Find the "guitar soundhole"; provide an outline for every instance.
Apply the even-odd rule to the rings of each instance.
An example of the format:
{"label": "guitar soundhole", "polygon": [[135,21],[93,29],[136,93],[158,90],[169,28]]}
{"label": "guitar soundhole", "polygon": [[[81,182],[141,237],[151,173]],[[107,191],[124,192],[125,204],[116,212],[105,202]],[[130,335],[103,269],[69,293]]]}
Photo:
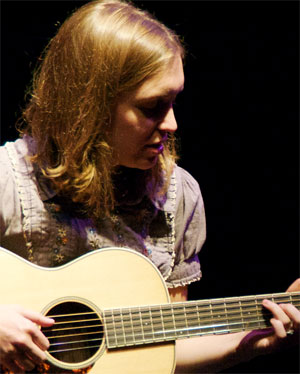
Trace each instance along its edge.
{"label": "guitar soundhole", "polygon": [[103,340],[103,324],[98,314],[90,307],[81,303],[73,301],[67,301],[56,305],[49,310],[46,315],[55,319],[55,324],[50,328],[42,328],[42,331],[48,339],[50,343],[50,347],[47,352],[57,360],[63,363],[72,364],[77,364],[90,359],[98,352]]}

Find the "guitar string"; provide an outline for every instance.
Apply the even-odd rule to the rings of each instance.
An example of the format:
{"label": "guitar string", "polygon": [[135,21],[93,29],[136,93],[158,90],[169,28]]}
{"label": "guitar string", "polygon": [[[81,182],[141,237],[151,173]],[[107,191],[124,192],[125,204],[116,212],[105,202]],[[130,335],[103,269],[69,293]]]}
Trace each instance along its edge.
{"label": "guitar string", "polygon": [[[244,329],[240,327],[234,328],[231,326],[237,325],[241,325],[241,323],[229,324],[224,324],[217,327],[225,327],[225,330],[215,330],[215,326],[211,326],[197,327],[196,330],[201,330],[196,332],[195,329],[189,328],[171,330],[173,329],[165,330],[162,326],[163,330],[148,333],[139,331],[139,335],[144,337],[136,340],[137,336],[133,333],[132,335],[121,336],[116,336],[116,340],[122,340],[121,344],[116,342],[116,346],[125,346],[129,344],[126,341],[126,337],[127,339],[134,338],[131,341],[131,345],[135,344],[136,345],[148,343],[157,340],[156,334],[158,337],[158,339],[167,340],[173,340],[179,337],[192,336],[206,335],[212,333],[216,334],[216,333],[232,331],[240,331]],[[76,341],[64,342],[52,343],[50,347],[70,344],[69,345],[80,343],[96,341],[102,341],[102,337],[97,339],[87,339]],[[79,349],[88,349],[92,347],[81,346],[82,347],[70,348],[65,349],[62,351],[74,350]],[[62,350],[55,350],[51,349],[48,353],[54,353],[61,352]],[[259,321],[255,321],[255,323],[265,323],[264,319]],[[212,329],[214,331],[200,331],[208,328]],[[77,336],[75,333],[73,336]]]}
{"label": "guitar string", "polygon": [[[239,314],[237,315],[242,316],[248,317],[253,312],[257,313],[258,312],[256,308],[250,309],[252,308],[245,309],[242,311],[237,308],[232,309],[232,311],[228,311],[228,308],[220,310],[216,312],[212,310],[207,313],[203,313],[203,311],[195,310],[182,311],[184,308],[170,308],[162,311],[161,309],[137,310],[132,310],[125,312],[124,311],[117,314],[112,313],[110,317],[106,315],[104,317],[106,321],[106,326],[110,323],[114,324],[117,323],[121,323],[133,320],[133,319],[139,321],[148,318],[160,319],[162,318],[171,317],[175,319],[183,315],[183,314],[189,318],[195,316],[194,318],[198,318],[198,317],[203,319],[207,317],[212,318],[210,317],[218,318],[223,315],[228,316]],[[100,318],[87,318],[89,319],[68,320],[57,322],[55,322],[55,325],[64,325],[76,323],[91,322],[100,320]],[[73,315],[64,315],[64,317],[68,317]],[[94,313],[86,313],[95,315],[97,313],[93,312]],[[82,317],[87,314],[82,313]],[[269,313],[265,311],[264,314]],[[161,315],[161,311],[163,312]]]}
{"label": "guitar string", "polygon": [[[220,313],[211,314],[207,314],[204,316],[199,313],[195,312],[184,313],[185,312],[171,313],[164,313],[162,318],[159,310],[155,316],[152,312],[151,315],[151,319],[155,321],[151,324],[154,325],[163,321],[163,323],[172,322],[178,323],[183,322],[186,324],[186,316],[189,320],[193,319],[196,320],[199,325],[199,318],[202,323],[209,323],[216,320],[225,319],[229,321],[232,320],[236,320],[237,317],[230,317],[230,316],[238,314],[238,318],[246,319],[252,317],[259,317],[264,315],[267,317],[269,314],[271,317],[271,313],[257,313],[254,309],[250,311],[255,311],[255,313],[247,312],[247,314],[242,314],[241,312],[229,313],[225,313],[224,315],[220,315]],[[64,321],[55,323],[54,326],[59,325],[64,325],[96,321],[100,321],[100,323],[96,325],[75,326],[62,328],[52,328],[43,330],[44,332],[51,331],[62,331],[72,329],[77,329],[81,328],[94,326],[101,327],[105,326],[106,327],[113,326],[113,328],[122,326],[125,324],[140,326],[142,322],[143,323],[150,321],[150,315],[142,317],[139,314],[134,316],[133,317],[132,313],[125,316],[124,314],[118,316],[114,316],[109,318],[105,317],[105,323],[103,324],[100,319],[89,319]]]}
{"label": "guitar string", "polygon": [[[126,346],[130,346],[147,344],[151,344],[155,342],[159,343],[159,342],[172,341],[173,341],[179,338],[192,337],[194,337],[204,335],[212,335],[217,333],[213,331],[209,331],[211,332],[199,333],[190,333],[185,335],[183,334],[179,336],[172,336],[160,338],[155,338],[155,341],[153,339],[143,340],[139,341],[141,342],[135,342],[127,343],[122,345],[120,344],[113,346],[108,347],[109,349],[112,348],[118,348]],[[72,348],[63,349],[59,350],[53,350],[47,351],[50,353],[59,353],[71,351],[87,350],[95,348],[99,349],[101,344],[100,345]],[[244,330],[240,328],[235,328],[237,329],[231,329],[230,332],[239,332]],[[224,333],[227,333],[229,331],[224,330]]]}
{"label": "guitar string", "polygon": [[[254,296],[249,296],[234,298],[225,298],[207,300],[193,301],[180,303],[164,304],[159,305],[147,306],[146,308],[153,308],[159,307],[164,308],[164,307],[169,308],[172,304],[172,308],[191,307],[204,307],[208,306],[210,309],[215,306],[222,305],[226,307],[232,304],[236,304],[240,307],[243,307],[243,302],[247,306],[257,306],[257,301],[261,301],[265,299],[272,299],[274,302],[279,303],[281,298],[285,299],[280,302],[287,303],[295,303],[300,302],[300,291],[287,293],[277,294],[272,294],[260,295],[253,297]],[[85,312],[64,314],[54,315],[48,315],[48,317],[52,318],[68,316],[78,316],[82,315],[97,314],[93,311],[91,312]],[[145,308],[144,306],[141,307],[123,308],[119,310],[133,309],[131,310]],[[119,309],[111,309],[112,311]],[[296,300],[291,300],[291,298],[294,299]]]}
{"label": "guitar string", "polygon": [[[124,346],[133,345],[149,344],[154,342],[165,341],[172,341],[178,338],[215,334],[222,333],[243,331],[243,328],[231,328],[229,329],[227,323],[221,327],[226,327],[225,329],[216,331],[213,328],[213,331],[207,331],[203,332],[199,331],[195,332],[190,332],[189,329],[183,329],[183,331],[173,330],[166,331],[164,330],[155,332],[150,334],[150,339],[149,337],[145,338],[146,333],[139,333],[144,338],[137,340],[134,334],[132,336],[133,340],[126,342],[127,335],[123,337],[123,341],[115,344],[114,343],[115,348]],[[47,352],[52,353],[66,352],[70,351],[81,350],[95,348],[100,348],[101,342],[100,345],[94,346],[84,346],[71,348],[61,349],[51,349]],[[75,342],[71,342],[57,343],[58,346],[70,344],[81,343],[82,341]],[[97,339],[88,339],[83,342],[99,341],[102,342],[102,338]],[[154,337],[154,335],[164,335],[159,337]],[[262,319],[261,321],[255,323],[266,322]],[[175,332],[174,336],[169,334]],[[266,323],[264,327],[269,327]],[[184,333],[184,330],[187,330],[187,333]],[[51,344],[51,348],[52,346],[55,344]],[[165,334],[168,333],[168,335]]]}
{"label": "guitar string", "polygon": [[[193,329],[200,330],[204,330],[209,328],[213,330],[209,333],[219,333],[223,331],[219,330],[215,331],[217,327],[218,329],[226,327],[225,332],[232,331],[232,326],[237,325],[243,325],[243,322],[231,323],[226,322],[225,324],[212,325],[198,326],[188,326],[183,329],[188,331],[187,337],[188,336],[198,335],[202,333],[198,332],[193,334],[190,330]],[[171,339],[178,338],[178,333],[180,337],[184,337],[182,329],[168,330],[165,329],[166,325],[162,326],[161,325],[162,331],[152,331],[148,332],[141,328],[135,329],[135,331],[138,331],[139,335],[143,336],[142,342],[143,344],[145,340],[145,336],[149,335],[153,337],[153,339],[148,340],[149,342],[153,341],[155,335],[163,334],[161,335],[169,334],[175,332],[175,336],[171,336]],[[247,321],[247,323],[254,323],[257,327],[261,328],[261,324],[263,323],[263,327],[269,326],[265,320],[254,319],[253,321]],[[123,339],[126,346],[127,343],[124,341],[131,338],[127,335],[123,337],[121,333],[121,339],[120,335],[116,335],[117,340]],[[135,336],[133,327],[128,329],[132,332],[133,340],[136,340],[136,336]],[[74,344],[74,340],[73,342],[64,342],[64,344]],[[80,349],[87,349],[92,347],[81,347]],[[236,331],[244,330],[242,328],[237,328]],[[93,341],[93,339],[89,339],[84,342]],[[79,334],[72,334],[72,336],[76,336]],[[208,333],[208,331],[205,331],[204,334]],[[80,335],[88,335],[84,333]],[[57,343],[58,346],[62,343]],[[99,334],[99,331],[95,332]],[[94,335],[95,333],[89,333]],[[256,317],[260,315],[258,315],[258,313]],[[55,337],[58,338],[58,336]]]}
{"label": "guitar string", "polygon": [[[132,335],[124,335],[125,331],[123,327],[123,334],[120,335],[116,330],[116,321],[113,322],[114,328],[114,334],[115,344],[112,346],[119,347],[129,345],[135,345],[151,343],[158,341],[166,341],[180,338],[196,336],[239,331],[244,330],[244,327],[236,327],[239,326],[244,326],[245,321],[229,323],[228,318],[225,318],[226,322],[222,324],[215,325],[189,326],[182,328],[175,328],[175,330],[166,330],[166,326],[164,318],[162,317],[163,323],[158,325],[163,329],[160,331],[153,331],[148,332],[143,329],[146,328],[142,325],[137,328],[132,324],[129,329]],[[262,317],[263,313],[256,313],[250,317],[257,317],[253,320],[248,319],[246,324],[254,324],[253,329],[255,327],[262,328],[270,326],[270,323],[264,319],[259,320],[258,317]],[[100,345],[84,346],[71,348],[69,347],[65,349],[50,349],[49,353],[55,354],[54,353],[74,351],[82,350],[99,349],[101,345],[101,342]],[[51,348],[54,345],[60,346],[81,343],[89,343],[94,341],[98,341],[102,342],[102,338],[96,339],[88,339],[76,341],[52,343]],[[196,314],[195,319],[198,319],[198,314],[196,311],[191,314]],[[138,339],[135,333],[136,331],[142,338]],[[299,303],[297,301],[294,305],[299,307]],[[78,336],[78,334],[73,334],[73,336]],[[86,332],[81,335],[87,335]],[[90,334],[95,334],[95,332],[91,332]],[[184,318],[185,323],[186,325],[186,318]],[[96,313],[88,313],[92,315]],[[135,321],[139,321],[138,317]],[[210,328],[210,332],[206,330]],[[160,334],[160,338],[156,336]],[[121,339],[121,343],[117,341]],[[85,313],[77,313],[80,314],[87,314]],[[172,310],[171,307],[168,311]],[[102,334],[102,330],[99,332]],[[176,333],[173,336],[172,333]],[[99,333],[97,330],[96,334]]]}
{"label": "guitar string", "polygon": [[[134,321],[138,326],[142,321],[146,322],[146,319],[150,321],[150,317],[155,320],[154,323],[159,321],[163,318],[163,323],[168,322],[174,319],[177,324],[181,321],[178,317],[184,316],[183,317],[182,321],[185,321],[186,317],[189,319],[202,319],[206,318],[206,320],[201,322],[211,323],[211,321],[223,319],[229,320],[239,318],[245,319],[246,320],[252,317],[264,316],[267,317],[272,314],[264,310],[259,312],[257,309],[248,309],[240,310],[237,308],[231,308],[231,313],[227,307],[222,314],[222,311],[214,312],[213,310],[205,314],[198,310],[185,312],[177,310],[175,311],[171,308],[162,312],[161,314],[161,310],[153,310],[141,311],[141,316],[139,311],[129,312],[129,314],[122,313],[117,316],[113,314],[112,317],[105,316],[105,326],[109,328],[110,324],[114,327],[122,326],[127,323],[134,325]],[[101,322],[101,319],[88,319],[86,320],[76,320],[56,322],[54,326],[60,324],[62,325],[86,322],[90,322],[98,320]],[[43,329],[46,334],[48,331],[54,331],[65,330],[69,328],[57,329]],[[104,325],[101,323],[96,325],[98,328]],[[142,314],[145,313],[149,314],[148,317]],[[171,317],[168,321],[166,317]],[[238,316],[232,318],[230,316]],[[86,315],[83,312],[82,315]]]}
{"label": "guitar string", "polygon": [[[156,333],[155,327],[161,328],[165,330],[171,327],[179,330],[183,328],[188,329],[199,328],[197,329],[217,328],[221,326],[246,325],[256,324],[260,322],[264,322],[266,320],[264,318],[260,319],[261,315],[258,314],[250,316],[253,318],[246,321],[236,321],[236,319],[231,320],[225,317],[217,321],[213,319],[205,321],[206,324],[203,323],[199,325],[199,323],[195,324],[187,324],[185,319],[177,320],[174,324],[173,320],[163,321],[158,321],[154,323],[148,325],[142,324],[140,320],[135,324],[128,322],[127,326],[123,323],[119,323],[117,327],[116,324],[114,324],[106,330],[108,333],[112,331],[118,333],[117,329],[120,328],[123,333],[130,332],[128,333],[135,332],[144,333],[146,329],[151,329],[153,326],[153,332]],[[82,326],[57,329],[51,330],[54,332],[62,332],[64,331],[84,329],[96,327],[103,327],[103,324],[95,325],[88,326],[86,325]],[[50,339],[56,339],[60,337],[76,336],[78,335],[102,333],[102,328],[93,332],[80,333],[63,335],[51,336],[46,336]],[[196,316],[194,319],[197,320]],[[223,325],[221,324],[223,321]]]}
{"label": "guitar string", "polygon": [[[200,303],[194,303],[192,302],[188,304],[184,303],[180,304],[162,304],[161,306],[139,307],[138,308],[134,307],[130,308],[112,309],[109,311],[113,312],[119,310],[123,313],[127,310],[132,313],[146,312],[154,310],[160,307],[159,311],[165,309],[168,311],[171,309],[173,310],[185,308],[187,309],[192,308],[197,308],[199,313],[207,311],[214,311],[219,309],[223,310],[238,309],[244,309],[248,307],[261,307],[262,305],[256,302],[243,305],[242,302],[235,301],[231,303],[230,302],[208,303],[204,304]],[[53,318],[57,318],[79,316],[97,314],[94,310],[91,312],[73,313],[67,314],[51,315],[47,315],[48,317]],[[299,295],[299,300],[292,301],[288,300],[281,301],[280,303],[288,303],[292,302],[294,305],[300,302],[300,292]],[[259,299],[263,301],[263,298]]]}
{"label": "guitar string", "polygon": [[[116,324],[116,319],[120,319],[117,323],[126,322],[126,317],[130,320],[135,319],[139,321],[146,317],[144,313],[151,315],[151,318],[172,317],[176,317],[183,314],[189,318],[189,315],[195,315],[195,318],[203,318],[207,317],[220,318],[220,315],[224,314],[225,316],[229,316],[238,314],[241,317],[247,318],[254,311],[256,315],[266,315],[272,314],[265,309],[258,311],[257,307],[261,308],[261,305],[257,304],[252,304],[256,307],[252,309],[247,304],[247,307],[238,305],[231,307],[227,306],[213,309],[210,305],[209,307],[200,309],[196,306],[188,306],[189,310],[182,311],[182,309],[187,309],[187,307],[171,306],[154,307],[146,309],[141,308],[123,309],[117,314],[117,310],[115,309],[110,310],[112,316],[110,317],[106,315],[104,317],[106,321],[105,325]],[[67,314],[48,316],[52,318],[69,317],[78,316],[97,315],[97,312],[84,312],[86,313]],[[55,322],[55,325],[93,321],[100,320],[100,318],[94,318],[96,319],[74,320]],[[297,307],[300,307],[300,301],[292,304]],[[192,307],[196,310],[191,310]],[[108,322],[110,320],[113,322]]]}
{"label": "guitar string", "polygon": [[[165,321],[166,314],[173,311],[173,314],[181,314],[181,308],[185,309],[184,318],[185,325],[186,323],[186,315],[187,317],[186,309],[188,309],[188,313],[196,316],[193,318],[198,320],[199,315],[203,318],[203,311],[209,310],[209,315],[210,319],[205,321],[208,323],[215,320],[214,316],[218,315],[219,321],[221,317],[220,314],[220,309],[225,311],[225,316],[228,315],[228,310],[236,310],[237,309],[241,311],[239,314],[242,319],[248,318],[247,323],[250,324],[255,324],[261,328],[261,322],[265,325],[266,321],[264,320],[258,321],[258,317],[262,315],[262,313],[255,313],[255,315],[252,314],[251,317],[256,317],[254,321],[249,320],[249,306],[255,305],[255,311],[257,311],[258,304],[257,301],[266,298],[265,295],[255,299],[255,303],[251,304],[252,299],[250,300],[245,300],[245,298],[234,299],[226,305],[222,299],[208,302],[205,299],[201,302],[192,303],[188,305],[184,304],[171,305],[162,305],[157,311],[157,307],[152,307],[150,310],[146,309],[146,313],[151,313],[151,319],[154,320],[157,318],[161,319],[162,317],[164,326],[161,326],[164,331],[160,332],[155,331],[152,323],[152,331],[150,331],[150,335],[159,334],[165,335],[166,333],[165,327],[166,327],[165,323],[169,323],[171,320]],[[145,339],[145,336],[149,335],[149,332],[143,330],[146,328],[143,324],[143,320],[140,320],[140,314],[145,313],[145,309],[141,307],[137,309],[132,308],[130,309],[127,308],[122,310],[122,318],[124,315],[126,309],[131,314],[131,318],[129,330],[132,334],[133,340],[136,340],[136,336],[134,336],[134,332],[138,331],[143,337],[143,343]],[[119,333],[116,334],[116,324],[120,324],[123,328],[123,335],[126,333],[123,321],[116,322],[116,317],[117,316],[113,315],[113,322],[106,322],[106,327],[109,328],[108,325],[112,324],[116,339],[120,338]],[[61,315],[56,315],[55,318],[58,318],[63,316],[68,317],[72,316],[93,315],[98,315],[94,312],[87,312],[83,313],[77,313]],[[206,324],[205,326],[198,326],[198,324],[193,327],[201,331],[201,330],[210,328],[213,330],[212,333],[216,333],[216,325],[211,326]],[[299,296],[299,293],[294,294],[284,294],[280,297],[284,299],[284,302],[291,302],[291,297],[295,296]],[[232,332],[232,324],[229,323],[230,317],[229,319],[225,317],[226,322],[223,326],[219,324],[218,328],[226,326],[227,330],[231,327]],[[183,331],[178,332],[178,329],[176,329],[174,338],[177,338],[179,333],[183,338],[184,336]],[[190,326],[186,329],[189,331],[187,336],[199,335],[199,331],[195,334],[190,332]],[[140,313],[136,320],[137,324],[135,326],[134,323],[135,318],[132,313]],[[246,301],[247,310],[246,308],[247,314],[248,315],[242,316],[245,311],[245,305],[242,304]],[[83,348],[74,348],[77,349],[91,349],[91,347],[85,347]],[[65,342],[64,341],[65,345],[70,344],[74,344],[74,342]],[[192,308],[197,308],[197,311],[189,310]],[[129,338],[127,333],[126,338],[124,335],[124,340]],[[155,310],[160,315],[155,316]],[[157,325],[157,322],[160,327],[160,321],[155,321]],[[99,324],[95,327],[104,327]],[[179,322],[177,317],[176,324],[180,323]],[[85,332],[79,335],[87,335]],[[99,348],[99,346],[93,346],[93,348]],[[239,325],[244,325],[240,321]],[[204,331],[206,335],[209,331]],[[172,321],[174,324],[173,315],[172,317]],[[78,336],[78,333],[72,335]],[[58,336],[52,338],[58,339]],[[60,324],[67,323],[65,321]],[[229,307],[230,304],[234,306]],[[272,294],[272,300],[274,297]],[[90,334],[96,334],[91,332]],[[212,309],[214,306],[215,310]],[[241,328],[235,329],[240,330]],[[53,350],[50,352],[54,353]],[[61,322],[56,322],[58,324]],[[114,313],[114,310],[111,311]],[[224,303],[225,308],[223,306]],[[217,313],[215,312],[217,309]],[[233,314],[232,312],[229,314]],[[101,329],[100,333],[102,333]],[[95,332],[99,333],[99,331]],[[173,331],[169,331],[169,333]]]}
{"label": "guitar string", "polygon": [[[152,334],[161,333],[179,330],[208,329],[216,329],[225,326],[229,328],[232,326],[238,325],[261,324],[259,323],[269,324],[265,319],[259,319],[259,316],[256,316],[256,318],[252,320],[248,320],[247,322],[241,321],[235,321],[229,322],[227,318],[216,323],[212,319],[211,323],[199,325],[200,324],[188,325],[184,322],[181,326],[178,323],[176,327],[170,320],[169,323],[161,322],[156,324],[158,328],[162,329],[161,331],[153,330],[151,328],[154,324],[145,326],[140,324],[138,325],[127,326],[129,327],[121,330],[124,332],[128,331],[129,333],[136,332],[140,335],[147,334]],[[98,330],[64,335],[48,336],[48,339],[64,338],[73,336],[88,335],[103,333],[103,330]],[[91,327],[99,327],[97,326],[82,326],[78,327],[74,327],[66,329],[58,329],[54,331],[66,331],[80,329],[85,329]],[[116,334],[122,335],[122,333],[120,334],[118,332],[114,326],[113,330]],[[147,332],[145,327],[152,330]]]}

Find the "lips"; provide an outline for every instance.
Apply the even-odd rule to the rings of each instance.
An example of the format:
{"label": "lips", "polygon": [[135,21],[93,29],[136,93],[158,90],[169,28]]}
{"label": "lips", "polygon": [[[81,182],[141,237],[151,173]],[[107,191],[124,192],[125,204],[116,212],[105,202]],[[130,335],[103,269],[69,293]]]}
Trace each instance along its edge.
{"label": "lips", "polygon": [[164,145],[163,142],[158,142],[160,143],[155,143],[147,145],[146,144],[146,148],[150,150],[154,153],[158,153],[156,154],[162,153],[164,149]]}
{"label": "lips", "polygon": [[165,136],[158,141],[158,138],[155,142],[155,139],[154,142],[150,144],[147,144],[146,147],[150,147],[159,148],[166,142],[168,137],[166,136]]}

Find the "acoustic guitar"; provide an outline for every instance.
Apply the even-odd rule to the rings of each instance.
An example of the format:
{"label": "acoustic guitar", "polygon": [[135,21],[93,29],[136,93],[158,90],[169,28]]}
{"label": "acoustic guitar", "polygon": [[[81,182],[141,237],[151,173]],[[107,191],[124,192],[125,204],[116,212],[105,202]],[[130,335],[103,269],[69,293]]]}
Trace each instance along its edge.
{"label": "acoustic guitar", "polygon": [[300,292],[212,299],[208,300],[170,303],[168,291],[160,273],[150,260],[135,251],[128,249],[114,247],[96,250],[62,266],[53,268],[46,268],[35,265],[4,249],[0,249],[0,264],[1,304],[19,304],[55,319],[55,324],[50,328],[41,328],[51,344],[46,354],[47,362],[32,372],[55,373],[128,374],[169,374],[175,371],[175,339],[216,334],[224,334],[246,330],[261,329],[269,326],[270,313],[261,305],[262,300],[267,298],[280,303],[292,303],[300,308]]}

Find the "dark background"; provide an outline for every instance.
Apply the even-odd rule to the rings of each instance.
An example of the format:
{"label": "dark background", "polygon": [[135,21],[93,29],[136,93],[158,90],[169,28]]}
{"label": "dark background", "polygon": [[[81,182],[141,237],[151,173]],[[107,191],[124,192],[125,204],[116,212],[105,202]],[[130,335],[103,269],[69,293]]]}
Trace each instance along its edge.
{"label": "dark background", "polygon": [[[180,95],[175,109],[179,126],[178,134],[181,140],[181,159],[179,164],[191,173],[199,182],[205,202],[208,234],[206,243],[200,253],[203,275],[201,282],[191,287],[190,298],[207,298],[278,292],[284,291],[292,281],[299,276],[299,154],[299,1],[134,1],[137,5],[154,13],[157,18],[179,33],[184,39],[188,53],[185,69],[186,77],[185,92]],[[1,125],[2,129],[1,144],[17,136],[14,127],[35,62],[44,47],[70,12],[87,1],[1,1]],[[256,359],[252,362],[235,367],[225,372],[262,373],[299,373],[299,355],[297,349],[291,349],[286,352]]]}

